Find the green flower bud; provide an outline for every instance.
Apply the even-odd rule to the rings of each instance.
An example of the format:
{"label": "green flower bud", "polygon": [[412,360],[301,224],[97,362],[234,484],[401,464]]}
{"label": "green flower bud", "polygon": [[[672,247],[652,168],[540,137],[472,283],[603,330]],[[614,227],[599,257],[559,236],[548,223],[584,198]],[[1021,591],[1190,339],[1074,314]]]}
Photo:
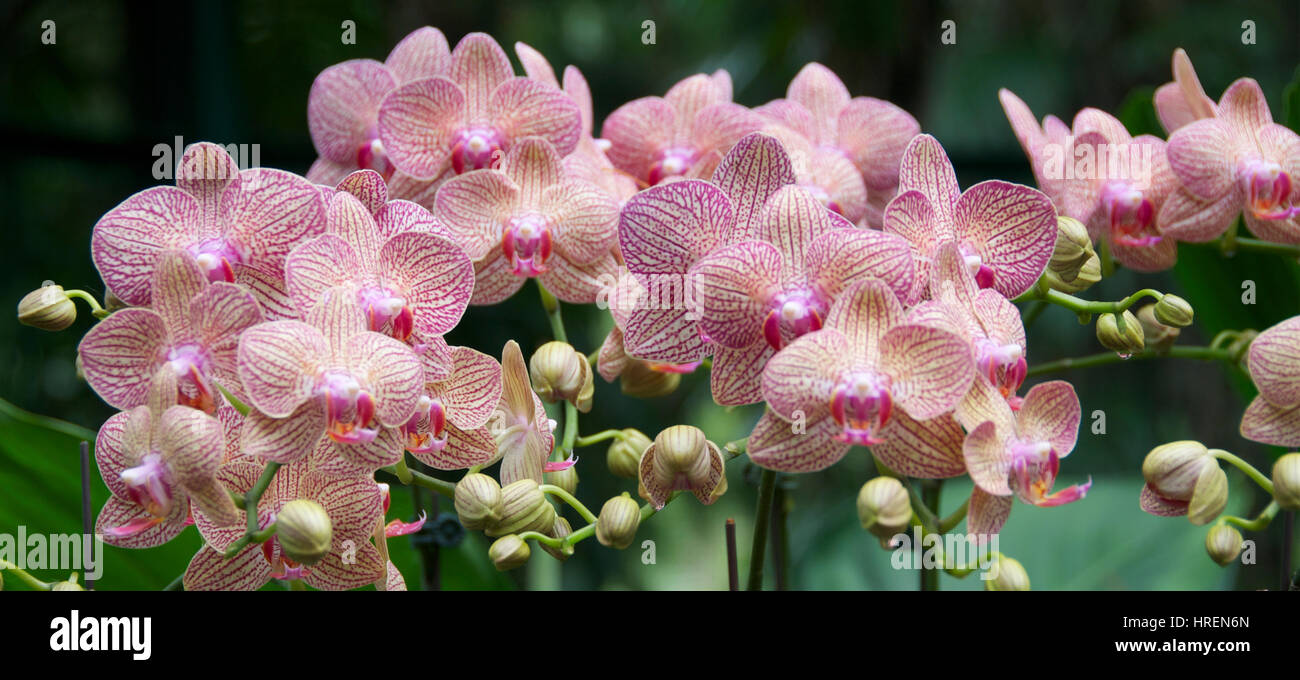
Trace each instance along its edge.
{"label": "green flower bud", "polygon": [[1226,566],[1234,561],[1240,552],[1243,540],[1241,533],[1234,527],[1223,524],[1212,527],[1206,536],[1205,544],[1207,552],[1212,559],[1221,566]]}
{"label": "green flower bud", "polygon": [[625,492],[621,495],[607,500],[600,511],[596,525],[596,537],[602,545],[619,549],[626,549],[633,540],[640,523],[641,515],[640,505]]}
{"label": "green flower bud", "polygon": [[520,567],[527,563],[531,554],[528,543],[515,534],[508,534],[497,539],[489,548],[489,557],[498,571],[506,571]]}
{"label": "green flower bud", "polygon": [[1154,313],[1157,320],[1166,325],[1180,328],[1190,326],[1194,317],[1194,311],[1191,305],[1184,299],[1175,295],[1166,294],[1160,300],[1155,303]]}
{"label": "green flower bud", "polygon": [[590,365],[586,356],[578,352],[568,342],[552,341],[541,346],[529,359],[529,371],[534,391],[544,400],[554,402],[564,400],[572,403],[582,412],[589,412],[594,392],[594,381]]}
{"label": "green flower bud", "polygon": [[857,510],[862,527],[880,539],[883,546],[893,536],[905,530],[911,524],[912,510],[908,493],[899,480],[893,477],[881,476],[869,481],[862,486],[857,497]]}
{"label": "green flower bud", "polygon": [[1143,461],[1142,472],[1146,481],[1160,496],[1177,501],[1190,501],[1199,479],[1209,470],[1216,469],[1218,464],[1204,445],[1196,441],[1184,440],[1164,444],[1151,450]]}
{"label": "green flower bud", "polygon": [[1272,470],[1272,479],[1274,486],[1274,497],[1280,507],[1286,510],[1300,510],[1300,453],[1292,453],[1284,454],[1275,463]]}
{"label": "green flower bud", "polygon": [[529,531],[545,532],[553,527],[556,514],[554,508],[548,501],[536,482],[531,479],[522,479],[501,488],[501,509],[499,521],[488,523],[484,529],[486,534],[493,537]]}
{"label": "green flower bud", "polygon": [[1147,304],[1140,308],[1136,315],[1143,329],[1144,345],[1158,352],[1166,352],[1173,346],[1180,334],[1180,328],[1166,325],[1158,320],[1155,315],[1155,304]]}
{"label": "green flower bud", "polygon": [[579,480],[578,474],[576,471],[576,466],[571,466],[562,470],[544,473],[544,479],[545,483],[561,488],[570,494],[575,494]]}
{"label": "green flower bud", "polygon": [[1060,275],[1049,267],[1044,273],[1044,277],[1051,288],[1063,293],[1074,294],[1085,290],[1101,280],[1101,267],[1099,257],[1094,253],[1082,265],[1074,278],[1069,281],[1063,280]]}
{"label": "green flower bud", "polygon": [[500,521],[502,509],[502,489],[494,478],[480,473],[473,473],[463,477],[455,487],[454,503],[460,522],[467,530],[482,530],[486,525]]}
{"label": "green flower bud", "polygon": [[75,322],[77,315],[75,304],[66,294],[61,286],[47,280],[41,287],[23,297],[18,305],[17,314],[20,323],[47,331],[60,331],[66,329]]}
{"label": "green flower bud", "polygon": [[1029,576],[1023,566],[1016,559],[998,555],[989,570],[996,576],[984,581],[986,591],[1031,591]]}
{"label": "green flower bud", "polygon": [[[1097,338],[1102,345],[1122,355],[1130,355],[1144,349],[1144,336],[1142,327],[1136,316],[1126,309],[1120,316],[1110,313],[1101,314],[1098,318],[1096,325],[1096,332]],[[1120,321],[1122,317],[1123,328],[1120,328]]]}
{"label": "green flower bud", "polygon": [[[557,539],[564,539],[572,534],[572,528],[568,520],[563,517],[557,515],[552,528],[547,535]],[[561,562],[567,561],[568,558],[574,554],[574,549],[572,545],[565,546],[562,550],[551,547],[543,543],[539,542],[540,547],[553,557]]]}
{"label": "green flower bud", "polygon": [[1212,460],[1213,465],[1205,468],[1197,481],[1189,501],[1188,512],[1188,520],[1198,526],[1206,524],[1219,516],[1226,506],[1228,500],[1229,490],[1226,473],[1219,467],[1217,460]]}
{"label": "green flower bud", "polygon": [[653,369],[646,362],[638,360],[632,360],[620,376],[620,388],[622,393],[635,398],[648,399],[663,396],[671,393],[676,390],[680,383],[681,378],[680,374],[668,371],[661,371]]}
{"label": "green flower bud", "polygon": [[607,466],[611,473],[617,476],[627,478],[637,478],[641,455],[652,443],[648,436],[638,430],[629,428],[622,430],[623,436],[610,445],[607,454]]}
{"label": "green flower bud", "polygon": [[1058,232],[1055,247],[1048,266],[1051,271],[1057,275],[1062,282],[1069,283],[1075,281],[1087,261],[1095,256],[1093,244],[1087,229],[1079,220],[1064,216],[1058,216],[1057,221]]}
{"label": "green flower bud", "polygon": [[290,558],[306,566],[312,566],[318,563],[329,554],[332,543],[332,523],[326,510],[316,501],[307,499],[295,499],[285,504],[276,516],[276,537],[285,554]]}
{"label": "green flower bud", "polygon": [[662,430],[642,455],[638,475],[640,495],[658,508],[662,508],[674,491],[689,489],[701,503],[710,504],[725,492],[725,462],[719,449],[697,426],[677,425]]}

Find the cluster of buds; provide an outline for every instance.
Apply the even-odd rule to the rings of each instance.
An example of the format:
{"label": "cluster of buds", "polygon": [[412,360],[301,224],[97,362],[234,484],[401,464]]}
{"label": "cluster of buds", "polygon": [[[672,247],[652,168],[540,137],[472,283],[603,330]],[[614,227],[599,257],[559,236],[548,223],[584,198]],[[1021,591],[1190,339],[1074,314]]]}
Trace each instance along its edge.
{"label": "cluster of buds", "polygon": [[1228,483],[1227,478],[1212,450],[1197,441],[1185,440],[1164,444],[1153,449],[1144,460],[1142,470],[1146,483],[1141,499],[1143,508],[1153,514],[1164,516],[1186,516],[1194,525],[1205,525],[1220,515],[1228,501]]}

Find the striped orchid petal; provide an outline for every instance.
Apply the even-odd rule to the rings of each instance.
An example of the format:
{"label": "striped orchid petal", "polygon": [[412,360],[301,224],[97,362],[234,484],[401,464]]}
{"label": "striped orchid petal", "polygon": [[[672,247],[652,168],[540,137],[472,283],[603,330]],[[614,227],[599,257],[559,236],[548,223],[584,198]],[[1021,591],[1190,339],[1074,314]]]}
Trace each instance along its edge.
{"label": "striped orchid petal", "polygon": [[1017,431],[1022,438],[1050,443],[1057,456],[1064,458],[1073,450],[1076,443],[1078,430],[1082,415],[1079,399],[1072,385],[1064,381],[1052,381],[1036,385],[1029,390],[1017,415]]}
{"label": "striped orchid petal", "polygon": [[354,292],[349,287],[335,287],[324,292],[321,299],[304,315],[307,323],[318,331],[320,336],[324,338],[329,358],[335,361],[344,361],[348,355],[348,345],[352,338],[368,330],[365,315],[356,305]]}
{"label": "striped orchid petal", "polygon": [[326,512],[331,522],[336,546],[341,547],[342,542],[349,539],[360,544],[373,532],[375,525],[383,518],[383,503],[379,487],[372,478],[358,477],[331,477],[315,471],[307,471],[301,478],[299,497],[317,501]]}
{"label": "striped orchid petal", "polygon": [[927,420],[915,420],[902,408],[893,413],[882,434],[882,442],[871,446],[872,454],[891,470],[910,477],[929,479],[950,478],[964,474],[966,470],[963,448],[965,434],[951,414],[946,413]]}
{"label": "striped orchid petal", "polygon": [[783,258],[778,247],[764,241],[749,241],[720,249],[700,260],[691,270],[701,307],[700,327],[709,338],[723,347],[742,349],[763,341],[764,320],[768,313],[770,298],[781,290]]}
{"label": "striped orchid petal", "polygon": [[560,83],[556,76],[555,72],[548,60],[539,51],[523,42],[516,42],[514,46],[516,55],[523,67],[525,73],[529,78],[558,87]]}
{"label": "striped orchid petal", "polygon": [[[327,475],[338,477],[372,476],[375,470],[395,464],[402,460],[404,453],[404,439],[401,432],[397,428],[379,427],[373,440],[345,444],[332,441],[328,438],[322,439],[319,445],[323,454],[317,468],[321,472]],[[331,449],[334,455],[328,454]]]}
{"label": "striped orchid petal", "polygon": [[408,345],[391,337],[372,332],[362,332],[349,339],[347,349],[348,365],[356,378],[369,390],[374,402],[374,415],[378,422],[387,427],[398,427],[406,423],[414,411],[422,393],[424,370],[419,360]]}
{"label": "striped orchid petal", "polygon": [[244,418],[240,436],[243,453],[254,458],[281,463],[291,463],[304,457],[314,450],[325,434],[327,426],[325,410],[313,399],[302,404],[284,418],[272,418],[255,409]]}
{"label": "striped orchid petal", "polygon": [[772,195],[761,211],[759,221],[754,225],[751,236],[774,245],[779,253],[782,266],[782,278],[790,279],[802,275],[813,242],[836,229],[852,228],[852,224],[840,216],[829,212],[824,205],[807,190],[799,186],[791,185],[780,188]]}
{"label": "striped orchid petal", "polygon": [[761,213],[769,198],[782,187],[796,183],[797,179],[790,158],[779,141],[774,136],[753,132],[738,141],[722,160],[713,174],[712,184],[721,190],[731,201],[735,214],[734,227],[723,233],[725,242],[737,242],[750,238],[751,231],[758,223]]}
{"label": "striped orchid petal", "polygon": [[407,591],[408,589],[405,580],[400,571],[393,562],[389,561],[387,564],[384,591]]}
{"label": "striped orchid petal", "polygon": [[[263,470],[263,466],[258,463],[246,460],[226,463],[220,467],[215,477],[216,481],[232,492],[244,494],[253,487]],[[222,526],[215,523],[197,506],[193,515],[195,525],[205,542],[215,550],[223,552],[233,543],[244,535],[246,528],[243,524]],[[275,509],[276,494],[274,484],[263,495],[259,502],[259,517],[269,522],[270,515]],[[283,474],[289,477],[287,468],[277,473],[277,479]]]}
{"label": "striped orchid petal", "polygon": [[145,423],[145,430],[136,433],[136,439],[142,434],[146,439],[144,446],[127,438],[126,431],[133,412],[146,407],[137,407],[131,411],[120,412],[110,417],[99,429],[94,446],[94,453],[100,475],[112,495],[121,499],[129,499],[126,487],[121,478],[121,472],[134,464],[131,451],[140,450],[147,450],[148,424],[148,412],[146,408],[142,419]]}
{"label": "striped orchid petal", "polygon": [[519,140],[532,136],[543,138],[554,146],[561,156],[567,155],[575,149],[580,139],[582,128],[581,113],[576,104],[565,93],[554,86],[527,78],[512,78],[495,90],[491,99],[493,120],[496,126],[508,140]]}
{"label": "striped orchid petal", "polygon": [[453,178],[441,186],[435,200],[435,211],[440,222],[446,225],[456,241],[476,263],[489,255],[500,243],[504,223],[516,209],[520,200],[520,188],[501,171],[471,172]]}
{"label": "striped orchid petal", "polygon": [[909,301],[918,300],[929,290],[929,271],[925,263],[941,242],[953,239],[952,226],[938,221],[934,207],[920,191],[912,190],[900,193],[889,202],[883,214],[883,232],[901,237],[909,243],[918,265],[913,281],[912,289],[905,298]]}
{"label": "striped orchid petal", "polygon": [[928,420],[953,410],[966,394],[974,376],[974,363],[970,346],[962,338],[947,331],[924,326],[903,324],[890,329],[881,340],[881,370],[892,379],[891,394],[899,406],[917,419]]}
{"label": "striped orchid petal", "polygon": [[1181,128],[1170,136],[1167,148],[1168,160],[1174,172],[1187,191],[1201,199],[1212,201],[1234,188],[1236,147],[1240,138],[1230,122],[1219,119],[1207,119],[1192,123]]}
{"label": "striped orchid petal", "polygon": [[763,468],[786,472],[812,472],[827,468],[839,461],[849,449],[849,445],[836,439],[838,427],[831,418],[825,415],[806,421],[790,422],[769,410],[764,412],[747,440],[747,453],[753,463]]}
{"label": "striped orchid petal", "polygon": [[375,546],[369,542],[361,542],[348,554],[348,559],[343,559],[343,549],[333,549],[304,575],[303,580],[309,585],[320,590],[335,591],[356,589],[372,584],[386,576],[386,563]]}
{"label": "striped orchid petal", "polygon": [[920,133],[920,126],[916,119],[900,107],[890,102],[869,97],[854,97],[839,114],[837,147],[844,152],[860,172],[870,193],[880,195],[886,200],[892,197],[898,184],[901,161],[909,142]]}
{"label": "striped orchid petal", "polygon": [[787,98],[800,104],[811,113],[815,128],[815,133],[812,137],[813,142],[819,144],[830,144],[835,143],[839,116],[850,101],[849,92],[838,76],[828,68],[816,62],[812,62],[805,65],[790,83],[787,90]]}
{"label": "striped orchid petal", "polygon": [[603,123],[601,134],[610,144],[607,154],[614,166],[638,179],[649,178],[653,166],[658,162],[660,151],[671,147],[676,116],[674,107],[660,97],[645,97],[624,104],[609,115]]}
{"label": "striped orchid petal", "polygon": [[[701,111],[711,105],[730,102],[730,97],[724,98],[724,94],[709,76],[704,74],[696,74],[680,81],[672,86],[664,96],[664,100],[672,105],[677,114],[678,125],[688,124]],[[687,132],[679,129],[679,133]]]}
{"label": "striped orchid petal", "polygon": [[1170,499],[1162,496],[1149,484],[1143,486],[1138,502],[1142,510],[1153,515],[1163,517],[1174,517],[1188,515],[1189,502]]}
{"label": "striped orchid petal", "polygon": [[437,28],[426,26],[413,31],[401,40],[392,50],[385,61],[386,65],[400,83],[446,74],[450,67],[451,53],[449,44],[444,34]]}
{"label": "striped orchid petal", "polygon": [[561,256],[552,259],[549,269],[538,276],[538,280],[561,301],[576,304],[589,304],[595,302],[609,288],[609,282],[614,280],[617,275],[618,267],[612,251],[588,264],[575,264]]}
{"label": "striped orchid petal", "polygon": [[475,263],[475,280],[473,294],[469,304],[476,306],[491,305],[506,300],[522,288],[527,278],[515,275],[512,271],[510,261],[498,251]]}
{"label": "striped orchid petal", "polygon": [[430,208],[411,200],[394,199],[381,206],[375,213],[376,225],[382,238],[386,240],[398,234],[409,232],[429,233],[450,238],[452,237],[451,231],[434,216]]}
{"label": "striped orchid petal", "polygon": [[247,330],[241,335],[237,355],[240,380],[253,406],[275,419],[287,417],[314,393],[318,373],[323,367],[322,362],[329,357],[329,346],[320,331],[305,323],[285,320],[260,324]]}
{"label": "striped orchid petal", "polygon": [[1273,405],[1262,396],[1256,396],[1244,412],[1239,431],[1245,438],[1263,443],[1291,448],[1300,446],[1300,405],[1281,407]]}
{"label": "striped orchid petal", "polygon": [[735,349],[717,346],[714,351],[712,368],[710,374],[710,386],[715,402],[723,406],[731,406],[755,403],[763,400],[761,376],[763,369],[776,352],[770,345],[764,342],[760,342],[741,349]]}
{"label": "striped orchid petal", "polygon": [[189,193],[175,187],[155,187],[135,194],[104,215],[95,225],[91,238],[92,258],[98,271],[108,286],[119,298],[132,305],[149,305],[153,270],[161,249],[187,246],[200,235],[202,212],[199,202]]}
{"label": "striped orchid petal", "polygon": [[400,83],[393,72],[383,64],[370,59],[355,59],[331,66],[320,73],[313,82],[308,99],[308,122],[314,147],[320,156],[335,163],[356,165],[359,150],[372,132],[380,104],[386,94]]}
{"label": "striped orchid petal", "polygon": [[463,429],[449,422],[446,427],[446,443],[441,449],[428,451],[417,451],[412,453],[417,459],[435,469],[444,470],[463,470],[475,466],[483,466],[488,464],[497,456],[497,444],[491,433],[484,427]]}
{"label": "striped orchid petal", "polygon": [[978,486],[974,486],[968,503],[967,524],[967,533],[980,537],[990,537],[998,534],[1008,518],[1013,504],[1011,496],[999,496],[988,493]]}
{"label": "striped orchid petal", "polygon": [[162,317],[150,309],[126,309],[115,313],[91,329],[82,340],[78,349],[86,380],[99,396],[115,408],[127,409],[144,404],[149,391],[152,378],[169,343],[169,335]]}
{"label": "striped orchid petal", "polygon": [[415,329],[425,336],[439,336],[451,330],[460,320],[472,296],[474,279],[473,266],[468,256],[451,240],[428,233],[409,232],[392,237],[385,243],[379,254],[380,269],[394,288],[402,292],[403,298],[412,311]]}
{"label": "striped orchid petal", "polygon": [[1272,404],[1283,408],[1300,404],[1300,317],[1293,317],[1270,328],[1258,335],[1250,345],[1248,361],[1250,374],[1262,397]]}
{"label": "striped orchid petal", "polygon": [[189,493],[191,499],[216,525],[236,524],[242,518],[224,488],[214,480],[224,454],[224,440],[220,422],[215,418],[195,409],[183,406],[172,406],[161,415],[159,430],[160,448],[174,477]]}
{"label": "striped orchid petal", "polygon": [[865,278],[875,278],[883,281],[900,301],[910,299],[916,278],[915,260],[907,240],[893,234],[863,229],[840,229],[829,232],[809,245],[806,262],[806,274],[830,299],[837,299],[856,282]]}
{"label": "striped orchid petal", "polygon": [[192,256],[182,250],[168,250],[160,253],[153,277],[151,292],[151,308],[162,317],[172,340],[177,344],[195,340],[194,331],[191,327],[190,301],[207,288],[208,280]]}
{"label": "striped orchid petal", "polygon": [[435,383],[434,391],[447,409],[447,418],[451,423],[467,430],[477,428],[486,424],[501,397],[503,388],[502,367],[496,359],[467,347],[456,347],[451,349],[452,366],[448,379]]}
{"label": "striped orchid petal", "polygon": [[421,180],[433,179],[444,171],[449,161],[451,136],[465,118],[468,104],[467,94],[453,81],[441,76],[409,82],[389,92],[381,104],[377,118],[377,133],[391,161],[401,171]]}
{"label": "striped orchid petal", "polygon": [[1181,47],[1174,51],[1172,59],[1172,69],[1174,81],[1166,84],[1157,89],[1154,98],[1154,102],[1158,117],[1167,132],[1171,133],[1196,120],[1216,116],[1216,103],[1207,96],[1186,53]]}
{"label": "striped orchid petal", "polygon": [[[698,178],[708,178],[712,176],[721,158],[744,136],[761,130],[766,124],[765,119],[759,114],[739,104],[726,102],[708,106],[696,114],[691,125],[690,137],[694,146],[698,151],[697,161],[686,175]],[[682,120],[679,112],[678,121]]]}
{"label": "striped orchid petal", "polygon": [[907,146],[900,164],[898,188],[900,195],[909,191],[917,191],[929,201],[938,220],[946,224],[954,224],[954,208],[961,194],[952,165],[944,149],[934,137],[922,134],[913,138]]}
{"label": "striped orchid petal", "polygon": [[302,177],[276,169],[256,168],[240,173],[240,191],[232,200],[229,191],[222,206],[223,216],[228,225],[227,238],[250,254],[247,264],[279,268],[291,249],[300,242],[322,232],[324,228],[324,204],[315,186]]}
{"label": "striped orchid petal", "polygon": [[168,542],[180,534],[186,526],[185,520],[189,512],[189,501],[183,495],[176,499],[166,517],[154,517],[139,504],[110,495],[96,518],[95,533],[102,536],[105,543],[120,548],[137,549],[152,548]]}
{"label": "striped orchid petal", "polygon": [[1259,85],[1253,78],[1240,78],[1232,83],[1224,92],[1217,105],[1218,117],[1235,128],[1243,136],[1252,137],[1265,127],[1273,122],[1266,98]]}
{"label": "striped orchid petal", "polygon": [[488,113],[490,97],[497,88],[513,76],[513,70],[507,55],[497,42],[490,36],[484,33],[470,33],[463,37],[452,52],[448,77],[464,90],[469,114],[473,121]]}
{"label": "striped orchid petal", "polygon": [[690,310],[673,307],[657,308],[642,299],[631,313],[623,330],[625,348],[629,355],[649,361],[682,364],[701,360],[711,349],[700,333],[698,314],[689,314]]}
{"label": "striped orchid petal", "polygon": [[851,286],[838,297],[827,316],[826,325],[835,329],[845,337],[852,356],[861,358],[867,364],[875,365],[879,360],[883,336],[892,328],[902,323],[905,317],[902,305],[885,282],[872,278],[866,278]]}
{"label": "striped orchid petal", "polygon": [[1009,436],[1017,427],[1015,415],[1007,401],[990,382],[982,380],[974,380],[971,384],[970,388],[955,410],[954,414],[959,423],[969,432],[987,421],[992,422]]}
{"label": "striped orchid petal", "polygon": [[697,260],[726,242],[729,227],[734,219],[731,202],[722,190],[710,183],[698,180],[684,180],[651,188],[632,197],[621,209],[619,221],[619,243],[628,268],[646,286],[655,275],[684,275]]}
{"label": "striped orchid petal", "polygon": [[213,235],[220,230],[221,208],[222,202],[236,196],[242,187],[239,168],[223,146],[207,142],[201,142],[188,146],[177,166],[176,187],[197,198],[202,215],[201,220],[206,236]]}
{"label": "striped orchid petal", "polygon": [[[389,190],[381,174],[373,170],[364,169],[353,172],[340,180],[335,186],[336,192],[344,192],[350,194],[360,202],[371,215],[375,213],[387,203],[389,198]],[[327,206],[327,222],[330,221],[328,213],[334,197],[332,193],[328,198],[324,198]],[[332,226],[327,224],[327,230],[335,231]]]}
{"label": "striped orchid petal", "polygon": [[842,333],[834,328],[827,328],[800,337],[771,358],[762,371],[762,395],[774,413],[788,420],[794,420],[801,414],[810,419],[826,414],[833,393],[843,371],[852,367],[856,350]]}
{"label": "striped orchid petal", "polygon": [[532,136],[518,140],[501,161],[500,169],[520,190],[520,202],[522,206],[535,209],[541,204],[543,191],[561,181],[564,171],[561,161],[562,155],[553,144],[540,137]]}
{"label": "striped orchid petal", "polygon": [[228,560],[224,554],[205,545],[192,558],[182,579],[185,591],[256,591],[272,579],[272,569],[262,552],[260,545],[251,545]]}
{"label": "striped orchid petal", "polygon": [[955,207],[954,213],[956,238],[977,250],[983,265],[995,271],[992,287],[1010,299],[1028,290],[1042,273],[1051,257],[1056,238],[1056,212],[1050,199],[1042,192],[1025,186],[993,180],[977,184],[962,194]]}
{"label": "striped orchid petal", "polygon": [[1213,240],[1225,232],[1241,211],[1241,197],[1234,189],[1213,201],[1203,200],[1190,193],[1186,188],[1180,188],[1165,201],[1157,217],[1158,227],[1165,236],[1180,241],[1198,243]]}
{"label": "striped orchid petal", "polygon": [[547,188],[542,197],[542,211],[549,215],[558,228],[553,247],[569,262],[580,265],[590,263],[604,256],[615,245],[618,238],[617,229],[620,207],[616,199],[596,186],[577,179],[569,179]]}
{"label": "striped orchid petal", "polygon": [[1006,454],[1003,437],[994,422],[986,421],[967,434],[963,446],[963,453],[968,473],[977,486],[987,493],[996,496],[1009,496],[1012,492],[1007,479],[1010,462]]}

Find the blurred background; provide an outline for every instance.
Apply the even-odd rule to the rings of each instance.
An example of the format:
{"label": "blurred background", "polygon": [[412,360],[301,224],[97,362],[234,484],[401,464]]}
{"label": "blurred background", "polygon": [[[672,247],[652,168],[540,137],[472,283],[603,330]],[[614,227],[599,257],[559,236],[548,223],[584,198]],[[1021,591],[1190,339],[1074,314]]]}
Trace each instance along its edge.
{"label": "blurred background", "polygon": [[[347,58],[384,59],[395,42],[422,25],[437,26],[453,44],[468,31],[488,31],[509,51],[517,40],[538,48],[558,68],[575,63],[591,83],[598,121],[628,99],[661,94],[682,77],[725,67],[733,76],[737,101],[753,107],[779,96],[804,63],[817,60],[838,72],[853,94],[886,98],[909,110],[948,149],[963,187],[990,177],[1032,183],[1028,165],[998,105],[997,88],[1012,88],[1040,116],[1051,113],[1068,121],[1080,107],[1095,106],[1119,115],[1132,132],[1164,135],[1149,107],[1152,90],[1169,79],[1172,49],[1186,48],[1212,98],[1239,76],[1258,79],[1278,120],[1300,116],[1294,88],[1289,110],[1283,92],[1297,75],[1300,10],[1296,2],[1175,2],[1163,0],[891,2],[805,0],[797,3],[549,0],[533,2],[68,2],[1,2],[0,133],[8,150],[0,170],[6,262],[0,269],[0,298],[12,305],[46,279],[101,295],[104,290],[89,258],[89,231],[100,216],[132,193],[153,185],[154,146],[176,139],[260,145],[260,164],[304,173],[314,158],[305,118],[307,93],[317,72]],[[1055,510],[1017,505],[1001,540],[1002,552],[1021,560],[1038,589],[1247,589],[1279,587],[1282,521],[1256,535],[1258,564],[1220,569],[1204,555],[1204,530],[1179,519],[1156,519],[1138,510],[1141,458],[1158,443],[1189,437],[1233,451],[1265,470],[1279,451],[1243,440],[1236,429],[1253,387],[1221,365],[1166,360],[1128,363],[1058,374],[1076,384],[1086,414],[1105,411],[1106,434],[1093,434],[1085,418],[1078,447],[1062,466],[1061,484],[1095,480],[1087,500]],[[78,444],[112,413],[74,374],[75,346],[92,320],[86,313],[71,330],[52,335],[8,321],[0,331],[0,533],[76,533],[81,527]],[[616,552],[586,541],[565,565],[503,575],[492,570],[481,534],[435,550],[416,551],[405,538],[391,541],[396,561],[412,587],[509,588],[554,584],[583,589],[709,589],[726,587],[724,520],[737,519],[743,571],[751,533],[757,475],[739,460],[729,468],[730,491],[712,508],[684,498],[643,525],[633,548]],[[855,450],[826,473],[781,478],[788,525],[768,580],[793,589],[915,589],[919,575],[889,568],[889,555],[858,526],[853,502],[859,485],[876,474],[866,450]],[[1181,294],[1195,304],[1198,324],[1181,341],[1203,344],[1222,328],[1263,328],[1300,312],[1300,275],[1294,262],[1244,254],[1227,260],[1211,249],[1183,246],[1175,271],[1141,278],[1123,270],[1083,295],[1114,300],[1145,286]],[[712,403],[703,371],[667,398],[637,402],[602,382],[582,432],[633,426],[652,436],[669,423],[693,422],[720,444],[747,435],[759,407],[725,410]],[[472,309],[449,340],[496,355],[507,338],[518,339],[527,353],[550,337],[532,286],[504,305]],[[102,588],[161,588],[182,572],[201,539],[189,531],[163,548],[135,552],[110,548]],[[1030,330],[1030,364],[1102,351],[1092,334],[1063,309],[1052,308]],[[603,447],[581,450],[579,497],[593,507],[636,483],[614,478],[605,469]],[[597,349],[611,322],[593,309],[565,308],[571,339],[582,352]],[[1228,512],[1251,517],[1265,505],[1259,491],[1229,470],[1234,486]],[[955,482],[944,486],[941,515],[963,503],[971,485]],[[390,516],[411,518],[413,498],[399,487]],[[1257,304],[1241,304],[1241,281],[1257,282]],[[943,589],[978,589],[978,580],[944,578]],[[95,512],[108,494],[96,472],[92,477]],[[956,24],[956,44],[940,44],[941,22]],[[356,44],[341,42],[345,19],[356,24]],[[655,21],[655,45],[641,43],[645,20]],[[55,21],[55,44],[42,44],[44,21]],[[1255,45],[1241,43],[1247,20],[1255,22]],[[30,414],[59,418],[53,426]],[[654,540],[652,557],[639,546]]]}

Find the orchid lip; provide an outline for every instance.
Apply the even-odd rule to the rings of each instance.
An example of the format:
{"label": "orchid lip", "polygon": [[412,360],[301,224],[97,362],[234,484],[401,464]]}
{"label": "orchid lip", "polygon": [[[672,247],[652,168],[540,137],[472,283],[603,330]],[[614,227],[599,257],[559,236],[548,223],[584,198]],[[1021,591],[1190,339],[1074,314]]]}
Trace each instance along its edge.
{"label": "orchid lip", "polygon": [[829,405],[831,416],[842,429],[835,439],[846,443],[869,446],[881,443],[882,439],[878,435],[889,421],[893,405],[889,390],[890,380],[885,376],[869,372],[855,372],[844,376],[834,390]]}
{"label": "orchid lip", "polygon": [[511,272],[517,276],[534,277],[549,270],[546,262],[552,251],[553,230],[549,219],[537,213],[526,213],[509,218],[504,228],[501,245],[503,254],[511,265]]}
{"label": "orchid lip", "polygon": [[659,184],[664,179],[685,174],[695,161],[697,154],[695,150],[688,148],[676,147],[663,150],[659,155],[659,159],[651,166],[647,179],[651,186]]}
{"label": "orchid lip", "polygon": [[984,263],[983,258],[975,248],[967,244],[961,244],[958,249],[966,266],[980,289],[993,287],[996,277],[995,269]]}
{"label": "orchid lip", "polygon": [[779,351],[785,344],[784,338],[787,334],[796,337],[818,330],[822,327],[827,307],[816,293],[801,291],[793,291],[775,296],[770,303],[770,310],[763,323],[763,336],[772,348]]}
{"label": "orchid lip", "polygon": [[232,262],[239,263],[240,259],[225,243],[218,240],[202,244],[192,253],[196,262],[210,282],[223,282],[232,283],[236,280]]}
{"label": "orchid lip", "polygon": [[458,131],[452,141],[451,163],[454,172],[459,175],[469,171],[492,168],[499,162],[504,145],[504,137],[492,127],[470,127]]}
{"label": "orchid lip", "polygon": [[1255,160],[1245,164],[1243,179],[1246,185],[1248,204],[1252,215],[1259,219],[1274,220],[1287,220],[1300,214],[1300,206],[1291,206],[1292,182],[1290,176],[1277,163]]}
{"label": "orchid lip", "polygon": [[155,518],[164,518],[170,513],[174,500],[174,496],[166,465],[161,456],[152,452],[142,457],[139,465],[123,470],[119,475],[131,499]]}
{"label": "orchid lip", "polygon": [[402,428],[406,438],[406,450],[416,454],[436,453],[444,449],[448,442],[448,435],[446,429],[446,410],[439,400],[426,396],[421,396],[414,414]]}
{"label": "orchid lip", "polygon": [[322,380],[321,393],[325,402],[327,417],[327,433],[333,441],[343,444],[369,443],[378,436],[378,429],[371,427],[376,406],[373,397],[350,375],[343,373],[329,373]]}
{"label": "orchid lip", "polygon": [[1011,399],[1020,388],[1027,376],[1028,367],[1022,348],[1016,343],[999,344],[992,340],[984,339],[976,343],[977,359],[977,366],[980,371],[1001,393],[1004,398]]}
{"label": "orchid lip", "polygon": [[375,130],[368,133],[367,139],[359,145],[356,156],[357,166],[361,169],[368,169],[377,172],[387,181],[391,179],[396,169],[389,159],[384,147]]}
{"label": "orchid lip", "polygon": [[404,298],[385,288],[372,288],[361,291],[357,296],[366,314],[369,330],[382,333],[387,329],[394,338],[406,341],[414,330],[414,314]]}
{"label": "orchid lip", "polygon": [[1140,190],[1126,183],[1120,182],[1111,182],[1106,187],[1101,198],[1108,219],[1110,237],[1114,243],[1125,246],[1139,248],[1151,247],[1161,242],[1164,238],[1155,231],[1155,207],[1151,200]]}

